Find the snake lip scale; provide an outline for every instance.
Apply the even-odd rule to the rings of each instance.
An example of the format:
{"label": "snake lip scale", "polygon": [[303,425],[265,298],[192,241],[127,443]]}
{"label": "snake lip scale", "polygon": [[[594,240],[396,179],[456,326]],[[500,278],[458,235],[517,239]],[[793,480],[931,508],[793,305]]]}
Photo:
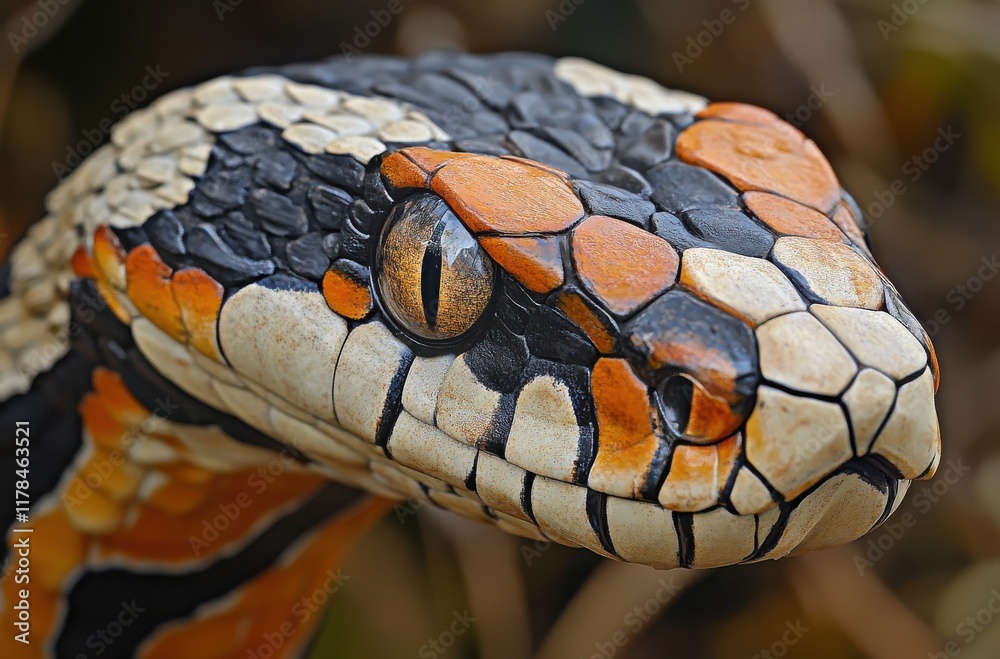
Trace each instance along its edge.
{"label": "snake lip scale", "polygon": [[[213,638],[221,655],[252,647],[269,607],[292,606],[276,583],[312,584],[393,501],[417,498],[518,535],[585,548],[612,559],[663,568],[701,568],[774,559],[851,542],[886,520],[914,481],[934,475],[942,446],[933,398],[940,378],[932,344],[870,252],[861,212],[813,141],[767,110],[738,103],[715,103],[577,58],[430,53],[414,59],[363,56],[235,74],[170,93],[120,122],[104,145],[51,193],[41,218],[12,251],[0,300],[0,418],[32,423],[36,459],[31,488],[41,582],[34,595],[43,653],[61,656],[82,647],[104,613],[141,592],[157,595],[115,650],[145,656],[185,656],[192,638]],[[313,628],[304,624],[286,652],[305,646]],[[238,637],[223,631],[237,617],[249,631]]]}

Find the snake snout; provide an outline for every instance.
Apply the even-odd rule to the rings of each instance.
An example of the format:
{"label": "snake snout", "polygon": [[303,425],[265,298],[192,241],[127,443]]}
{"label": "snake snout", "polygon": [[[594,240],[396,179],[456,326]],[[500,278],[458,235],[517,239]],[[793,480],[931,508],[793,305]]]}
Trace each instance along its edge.
{"label": "snake snout", "polygon": [[798,496],[853,458],[868,456],[896,478],[911,480],[932,474],[940,454],[940,439],[934,404],[934,379],[924,347],[903,325],[885,312],[815,304],[805,311],[782,315],[763,324],[757,329],[762,380],[755,407],[747,423],[747,458],[788,499]]}

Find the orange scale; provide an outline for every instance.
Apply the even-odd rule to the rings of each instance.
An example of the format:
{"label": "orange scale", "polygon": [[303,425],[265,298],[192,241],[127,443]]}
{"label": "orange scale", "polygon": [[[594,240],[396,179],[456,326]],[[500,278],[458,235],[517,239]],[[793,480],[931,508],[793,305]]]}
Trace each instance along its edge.
{"label": "orange scale", "polygon": [[655,235],[623,221],[603,216],[591,216],[573,231],[571,241],[573,257],[576,270],[584,284],[611,312],[620,316],[628,315],[667,290],[676,283],[680,260],[678,254],[669,243]]}
{"label": "orange scale", "polygon": [[928,334],[924,331],[924,340],[923,342],[928,352],[929,360],[929,364],[931,369],[934,382],[934,389],[936,394],[940,385],[940,367],[936,351]]}
{"label": "orange scale", "polygon": [[92,474],[94,479],[100,483],[97,489],[114,501],[121,503],[131,498],[136,492],[145,473],[143,469],[133,463],[127,462],[127,455],[124,450],[116,449],[109,451],[99,447],[95,449],[94,453],[85,465],[80,468],[80,474],[86,482]]}
{"label": "orange scale", "polygon": [[677,445],[674,450],[668,474],[660,493],[659,500],[662,505],[678,512],[698,512],[716,505],[736,465],[737,459],[742,449],[742,437],[737,434],[717,444],[705,446]]}
{"label": "orange scale", "polygon": [[97,394],[86,394],[82,400],[78,408],[85,426],[95,444],[99,447],[109,450],[121,449],[124,445],[124,439],[128,426],[123,424],[111,414]]}
{"label": "orange scale", "polygon": [[63,587],[65,579],[85,561],[88,548],[88,538],[72,525],[64,510],[56,508],[31,519],[33,544],[31,557],[32,565],[32,582],[41,585],[45,590],[58,591]]}
{"label": "orange scale", "polygon": [[399,152],[409,158],[420,168],[428,174],[435,172],[443,166],[458,158],[468,157],[470,154],[455,152],[436,150],[425,147],[409,147],[403,149]]}
{"label": "orange scale", "polygon": [[115,501],[99,490],[92,489],[83,478],[78,476],[70,480],[62,500],[64,511],[78,528],[93,535],[104,535],[112,533],[119,529],[124,520],[125,512],[125,505]]}
{"label": "orange scale", "polygon": [[188,515],[202,507],[206,499],[211,493],[202,485],[194,484],[174,479],[171,479],[153,492],[145,503],[150,506],[169,515],[176,516]]}
{"label": "orange scale", "polygon": [[74,273],[77,277],[93,279],[95,276],[95,269],[92,261],[85,248],[81,245],[73,254],[71,261],[71,266]]}
{"label": "orange scale", "polygon": [[150,416],[148,410],[138,402],[127,388],[119,374],[109,369],[102,367],[97,367],[94,372],[92,378],[95,392],[101,403],[107,410],[122,426],[129,427],[140,423]]}
{"label": "orange scale", "polygon": [[707,392],[698,382],[693,383],[689,417],[685,430],[685,435],[693,441],[713,442],[727,435],[741,424],[742,418],[734,414],[728,402]]}
{"label": "orange scale", "polygon": [[610,320],[597,310],[581,295],[575,291],[563,291],[556,301],[556,307],[585,332],[601,354],[606,355],[612,355],[619,353],[619,346],[616,336],[616,331]]}
{"label": "orange scale", "polygon": [[192,268],[178,271],[172,276],[171,283],[172,293],[180,312],[183,325],[189,337],[190,344],[201,353],[220,363],[224,363],[217,339],[217,321],[221,310],[224,294],[224,287],[201,269]]}
{"label": "orange scale", "polygon": [[[189,659],[220,659],[224,657],[248,656],[244,654],[237,654],[232,651],[245,637],[245,616],[241,613],[216,613],[211,618],[200,620],[169,629],[158,636],[148,645],[142,655],[142,659],[175,659],[180,656]],[[263,644],[263,640],[259,639],[258,645]]]}
{"label": "orange scale", "polygon": [[635,374],[628,362],[623,359],[601,358],[592,369],[591,384],[599,431],[598,453],[588,479],[590,486],[597,490],[624,497],[638,497],[661,444],[655,427],[657,414],[651,404],[647,387]]}
{"label": "orange scale", "polygon": [[436,172],[431,180],[432,189],[443,198],[472,233],[490,233],[513,235],[554,233],[568,229],[583,217],[584,211],[582,204],[565,179],[547,170],[520,161],[470,154],[455,154],[453,160]]}
{"label": "orange scale", "polygon": [[[104,555],[120,554],[134,559],[181,563],[209,558],[244,538],[263,519],[294,503],[312,495],[325,481],[322,477],[303,474],[290,478],[278,479],[267,485],[267,489],[259,495],[249,484],[256,471],[247,470],[218,476],[211,486],[190,486],[205,492],[198,511],[183,515],[172,514],[151,505],[141,505],[138,509],[134,522],[127,530],[107,536],[100,543],[100,552]],[[191,538],[203,539],[206,519],[212,526],[212,520],[225,513],[221,506],[231,511],[236,505],[239,514],[230,514],[225,523],[220,522],[216,530],[219,535],[205,546],[192,547]],[[249,500],[249,505],[240,506]]]}
{"label": "orange scale", "polygon": [[700,119],[721,119],[758,124],[778,123],[782,122],[779,116],[768,110],[757,106],[735,102],[716,102],[707,106],[695,116]]}
{"label": "orange scale", "polygon": [[330,308],[339,315],[352,320],[361,320],[368,316],[374,305],[373,298],[370,288],[370,281],[367,268],[361,266],[346,268],[338,262],[333,264],[323,277],[322,288],[324,297]]}
{"label": "orange scale", "polygon": [[193,464],[185,462],[178,462],[157,467],[168,478],[199,485],[209,483],[217,474],[217,472],[213,472]]}
{"label": "orange scale", "polygon": [[92,258],[96,277],[112,287],[118,287],[120,283],[124,283],[124,272],[123,268],[127,255],[118,238],[108,226],[101,226],[94,233],[92,249]]}
{"label": "orange scale", "polygon": [[98,274],[96,281],[96,288],[104,301],[115,316],[123,325],[130,325],[132,320],[132,315],[116,295],[114,289]]}
{"label": "orange scale", "polygon": [[811,208],[785,198],[773,194],[760,192],[748,192],[743,196],[748,208],[763,222],[780,234],[805,237],[842,242],[847,242],[846,236],[827,216]]}
{"label": "orange scale", "polygon": [[676,150],[681,160],[689,164],[706,168],[726,178],[742,191],[756,191],[771,192],[787,197],[825,213],[833,209],[840,199],[841,187],[830,165],[816,145],[788,123],[750,124],[716,120],[705,120],[693,124],[682,132],[676,143]]}
{"label": "orange scale", "polygon": [[501,159],[524,164],[528,166],[533,167],[557,176],[567,181],[569,180],[568,174],[564,171],[540,162],[517,156],[505,155],[500,157]]}
{"label": "orange scale", "polygon": [[489,255],[506,271],[515,277],[517,281],[532,291],[542,294],[550,293],[563,284],[565,279],[559,240],[555,238],[527,237],[491,237],[482,237],[479,242]]}
{"label": "orange scale", "polygon": [[172,269],[163,262],[153,247],[147,244],[138,246],[130,252],[125,262],[127,286],[127,295],[140,313],[173,338],[182,343],[187,343],[187,333],[183,323],[180,309],[174,296],[171,284]]}
{"label": "orange scale", "polygon": [[427,188],[429,184],[429,173],[408,157],[402,152],[396,152],[386,157],[383,161],[381,167],[381,172],[391,184],[400,189],[411,188]]}

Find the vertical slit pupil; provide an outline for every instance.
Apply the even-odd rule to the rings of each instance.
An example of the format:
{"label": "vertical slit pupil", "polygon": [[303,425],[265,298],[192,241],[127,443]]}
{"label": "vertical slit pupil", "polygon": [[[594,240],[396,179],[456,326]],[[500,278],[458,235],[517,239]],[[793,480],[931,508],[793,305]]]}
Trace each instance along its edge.
{"label": "vertical slit pupil", "polygon": [[436,329],[440,300],[440,292],[442,260],[442,247],[441,242],[445,227],[445,222],[438,222],[426,247],[421,266],[421,294],[424,316],[429,328]]}

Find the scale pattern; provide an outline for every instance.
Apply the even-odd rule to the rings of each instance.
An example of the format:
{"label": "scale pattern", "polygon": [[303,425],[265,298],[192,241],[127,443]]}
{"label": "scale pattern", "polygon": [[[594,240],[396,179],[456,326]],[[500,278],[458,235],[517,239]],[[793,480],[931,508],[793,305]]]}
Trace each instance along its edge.
{"label": "scale pattern", "polygon": [[[51,559],[49,648],[75,648],[93,620],[76,604],[97,596],[113,554],[121,589],[141,583],[140,572],[226,574],[215,591],[176,589],[128,642],[151,657],[183,647],[186,629],[244,621],[241,634],[219,634],[218,656],[258,641],[248,633],[273,569],[313,550],[275,547],[275,529],[286,523],[314,547],[370,523],[372,515],[327,479],[390,499],[418,498],[521,535],[585,547],[607,557],[660,567],[705,567],[761,560],[842,544],[861,536],[890,515],[913,479],[932,476],[941,455],[933,399],[938,376],[933,347],[865,246],[862,215],[814,144],[767,110],[703,99],[580,60],[513,54],[490,56],[432,54],[412,60],[372,57],[252,71],[174,93],[124,121],[107,145],[52,194],[49,211],[14,251],[10,294],[0,301],[0,345],[12,363],[45,345],[52,346],[35,369],[0,368],[2,412],[20,408],[50,378],[85,360],[86,382],[79,385],[83,441],[58,484],[47,484],[34,517],[79,551],[78,562]],[[483,250],[495,268],[494,294],[473,329],[449,344],[424,340],[389,309],[378,284],[387,217],[423,197],[442,201],[464,250]],[[290,491],[272,488],[228,548],[244,567],[233,574],[221,554],[190,555],[191,528],[280,455]],[[429,269],[426,244],[415,277],[400,288],[429,295],[425,277],[446,286],[445,266]],[[124,456],[78,506],[73,489],[107,463],[111,450]],[[303,584],[327,568],[336,557],[301,561]],[[23,327],[43,322],[54,339],[33,344]],[[185,545],[153,547],[150,528]]]}

